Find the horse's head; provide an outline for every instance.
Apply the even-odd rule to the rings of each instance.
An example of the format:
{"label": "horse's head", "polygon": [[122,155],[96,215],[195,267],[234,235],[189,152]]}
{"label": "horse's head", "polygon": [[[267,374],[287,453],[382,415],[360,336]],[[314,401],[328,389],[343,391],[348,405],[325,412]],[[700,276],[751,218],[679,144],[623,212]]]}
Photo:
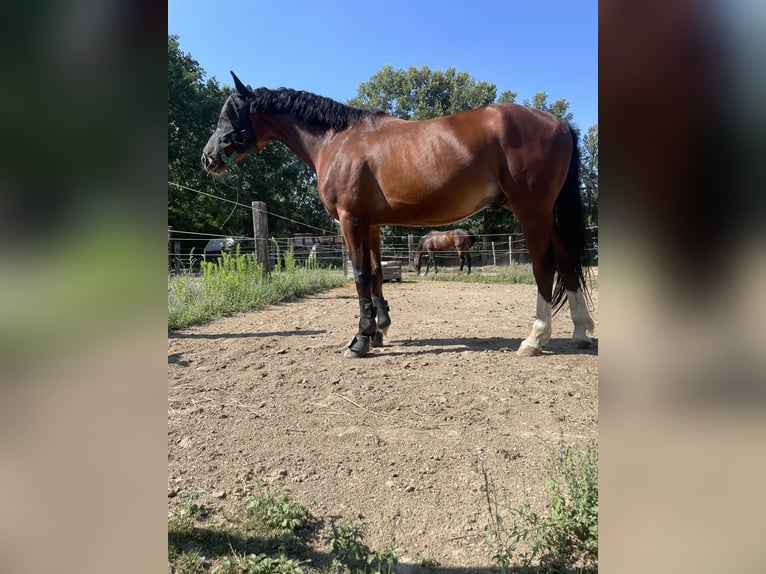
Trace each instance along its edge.
{"label": "horse's head", "polygon": [[257,151],[257,147],[252,131],[250,117],[250,101],[253,96],[252,90],[246,86],[231,72],[234,80],[236,89],[225,102],[220,115],[216,129],[204,147],[201,160],[203,168],[209,173],[220,174],[224,172],[226,168],[247,155]]}
{"label": "horse's head", "polygon": [[417,277],[418,275],[419,277],[421,270],[421,252],[417,252],[414,258],[413,262],[415,267]]}

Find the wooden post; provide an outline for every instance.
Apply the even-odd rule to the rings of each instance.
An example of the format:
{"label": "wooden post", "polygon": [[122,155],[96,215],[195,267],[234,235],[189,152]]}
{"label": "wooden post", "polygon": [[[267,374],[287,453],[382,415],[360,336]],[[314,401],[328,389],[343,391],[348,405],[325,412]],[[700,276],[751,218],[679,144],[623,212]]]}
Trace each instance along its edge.
{"label": "wooden post", "polygon": [[[178,240],[173,240],[174,262],[174,267],[176,274],[180,274],[182,269],[181,266],[181,242]],[[193,271],[191,268],[191,262],[189,272]]]}
{"label": "wooden post", "polygon": [[512,236],[509,236],[508,239],[509,251],[508,249],[509,257],[509,265],[513,265],[512,252]]}
{"label": "wooden post", "polygon": [[408,234],[408,267],[410,271],[414,270],[414,239],[412,234]]}
{"label": "wooden post", "polygon": [[254,234],[254,251],[256,263],[262,264],[264,273],[269,273],[271,269],[269,254],[268,237],[268,228],[266,204],[260,201],[252,201],[252,211]]}
{"label": "wooden post", "polygon": [[168,226],[167,244],[168,262],[168,271],[171,272],[173,271],[172,256],[171,248],[172,226]]}
{"label": "wooden post", "polygon": [[346,247],[345,238],[344,236],[342,244],[342,272],[347,279],[349,277],[348,266],[348,252]]}
{"label": "wooden post", "polygon": [[497,265],[496,254],[495,247],[495,243],[493,240],[491,244],[492,250],[493,262],[493,266],[496,267]]}

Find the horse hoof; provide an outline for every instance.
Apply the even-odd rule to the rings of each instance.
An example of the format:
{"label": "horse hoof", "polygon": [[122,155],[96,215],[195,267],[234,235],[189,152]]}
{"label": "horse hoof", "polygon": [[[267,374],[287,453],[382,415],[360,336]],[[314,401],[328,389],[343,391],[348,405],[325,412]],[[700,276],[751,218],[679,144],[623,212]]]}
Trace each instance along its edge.
{"label": "horse hoof", "polygon": [[518,356],[529,357],[534,356],[538,356],[542,354],[542,349],[537,347],[532,346],[527,344],[522,344],[516,352]]}
{"label": "horse hoof", "polygon": [[362,358],[368,355],[366,354],[368,353],[362,353],[354,351],[350,349],[347,349],[344,353],[344,357],[347,358]]}
{"label": "horse hoof", "polygon": [[587,349],[592,346],[592,342],[587,340],[579,339],[573,339],[569,342],[571,347],[577,349]]}
{"label": "horse hoof", "polygon": [[361,335],[357,335],[352,338],[344,355],[347,358],[360,358],[365,356],[369,353],[371,336]]}
{"label": "horse hoof", "polygon": [[382,329],[376,331],[372,337],[370,343],[372,347],[383,347],[384,343],[384,334]]}

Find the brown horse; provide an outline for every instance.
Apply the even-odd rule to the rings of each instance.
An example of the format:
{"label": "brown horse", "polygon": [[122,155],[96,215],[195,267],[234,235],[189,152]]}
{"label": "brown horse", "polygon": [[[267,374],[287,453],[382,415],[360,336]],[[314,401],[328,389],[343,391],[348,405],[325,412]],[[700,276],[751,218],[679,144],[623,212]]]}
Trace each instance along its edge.
{"label": "brown horse", "polygon": [[424,251],[428,254],[428,260],[426,270],[424,274],[426,276],[433,262],[434,273],[438,275],[438,270],[434,253],[436,251],[442,252],[456,250],[460,259],[460,265],[459,272],[463,270],[465,264],[467,263],[467,273],[470,274],[471,270],[471,259],[469,251],[477,237],[468,231],[460,229],[445,231],[439,231],[435,230],[431,231],[420,239],[418,244],[414,261],[417,275],[420,275],[422,255]]}
{"label": "brown horse", "polygon": [[316,172],[319,197],[330,216],[338,220],[349,249],[360,307],[359,329],[348,345],[346,356],[359,357],[368,354],[371,342],[380,346],[391,322],[388,305],[383,296],[379,230],[382,225],[439,226],[459,221],[489,207],[513,210],[525,234],[538,290],[536,315],[530,334],[516,351],[521,355],[538,355],[550,338],[552,308],[559,309],[567,299],[574,325],[572,344],[580,349],[592,345],[585,332],[594,330],[586,299],[588,293],[583,264],[587,261],[579,180],[579,151],[576,133],[568,124],[544,112],[513,104],[497,104],[424,121],[405,121],[378,111],[356,109],[310,93],[283,88],[276,90],[246,87],[232,72],[236,88],[223,105],[216,129],[202,151],[203,169],[215,175],[274,140],[282,142]]}

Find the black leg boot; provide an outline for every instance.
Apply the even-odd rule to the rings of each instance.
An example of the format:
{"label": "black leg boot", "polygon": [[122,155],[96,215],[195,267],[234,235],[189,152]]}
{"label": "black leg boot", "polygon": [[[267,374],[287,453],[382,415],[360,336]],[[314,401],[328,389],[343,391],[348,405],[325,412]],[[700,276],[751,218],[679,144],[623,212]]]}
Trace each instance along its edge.
{"label": "black leg boot", "polygon": [[370,342],[375,333],[377,328],[375,320],[375,308],[370,299],[360,299],[360,321],[358,334],[353,337],[348,346],[345,356],[349,358],[357,358],[362,357],[368,354],[370,347]]}

